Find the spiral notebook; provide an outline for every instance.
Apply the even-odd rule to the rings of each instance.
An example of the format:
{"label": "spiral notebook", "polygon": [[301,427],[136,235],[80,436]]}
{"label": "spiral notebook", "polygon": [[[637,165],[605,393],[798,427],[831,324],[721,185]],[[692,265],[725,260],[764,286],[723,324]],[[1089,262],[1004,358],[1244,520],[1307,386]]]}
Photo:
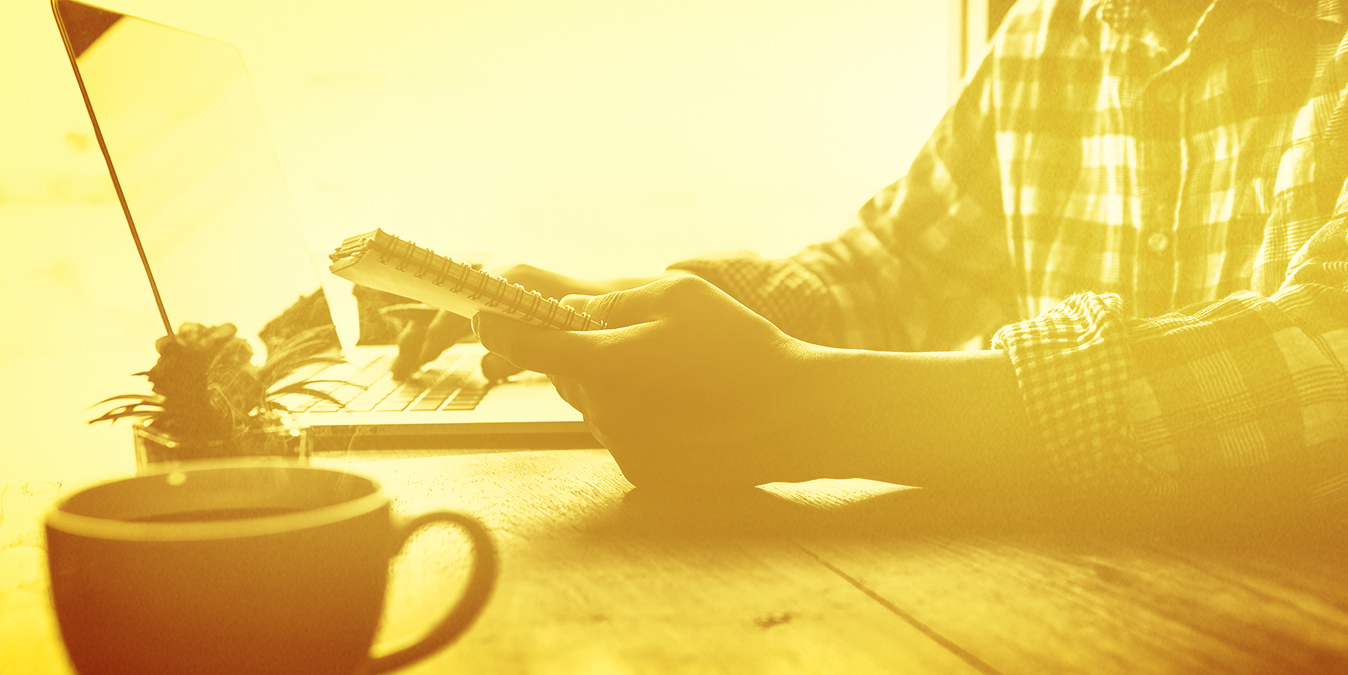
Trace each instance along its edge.
{"label": "spiral notebook", "polygon": [[[181,322],[234,323],[259,355],[271,347],[265,335],[277,316],[298,314],[318,328],[332,327],[341,338],[344,363],[336,374],[315,374],[349,382],[333,391],[345,407],[320,402],[298,412],[322,450],[397,448],[489,448],[598,447],[579,414],[561,399],[545,376],[527,372],[500,383],[487,383],[478,367],[485,350],[478,344],[456,345],[410,380],[395,382],[388,370],[397,348],[358,344],[355,307],[350,287],[333,287],[338,278],[320,271],[311,257],[238,50],[228,44],[73,0],[52,0],[53,12],[163,324],[146,331],[170,331]],[[593,326],[588,319],[491,276],[378,232],[349,240],[341,267],[376,286],[466,312],[453,298],[562,322],[567,327]]]}
{"label": "spiral notebook", "polygon": [[484,271],[477,266],[450,258],[379,230],[346,239],[331,255],[330,271],[355,283],[414,299],[466,317],[481,311],[496,313],[535,325],[562,330],[592,330],[606,328],[605,324],[582,312],[578,312],[552,299]]}

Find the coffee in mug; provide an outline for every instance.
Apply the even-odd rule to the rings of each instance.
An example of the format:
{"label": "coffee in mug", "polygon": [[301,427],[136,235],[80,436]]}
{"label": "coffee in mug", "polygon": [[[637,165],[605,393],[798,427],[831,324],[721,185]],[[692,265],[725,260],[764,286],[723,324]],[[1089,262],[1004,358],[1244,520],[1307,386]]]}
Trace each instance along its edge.
{"label": "coffee in mug", "polygon": [[[115,480],[82,490],[58,502],[46,516],[46,533],[52,597],[62,636],[73,665],[81,675],[133,673],[213,674],[380,673],[405,665],[447,646],[469,626],[485,604],[496,577],[496,554],[489,534],[474,518],[450,511],[434,511],[405,520],[393,514],[390,501],[373,479],[340,471],[300,466],[252,466],[224,464]],[[463,594],[443,619],[415,643],[377,657],[370,653],[383,609],[390,562],[414,531],[433,523],[450,523],[466,532],[472,544],[472,571]]]}

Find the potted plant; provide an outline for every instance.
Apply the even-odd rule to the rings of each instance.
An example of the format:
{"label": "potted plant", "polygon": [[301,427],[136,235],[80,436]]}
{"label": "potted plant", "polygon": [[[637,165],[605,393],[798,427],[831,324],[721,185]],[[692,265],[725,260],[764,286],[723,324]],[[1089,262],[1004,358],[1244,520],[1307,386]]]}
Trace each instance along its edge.
{"label": "potted plant", "polygon": [[315,398],[341,405],[337,399],[315,386],[338,381],[309,379],[305,373],[344,360],[330,352],[331,336],[318,329],[301,332],[272,351],[263,366],[252,365],[253,349],[232,324],[212,326],[184,322],[176,333],[159,338],[154,344],[159,358],[152,369],[135,374],[146,377],[152,385],[151,394],[122,394],[103,400],[95,406],[115,404],[89,423],[133,419],[138,469],[157,462],[248,456],[307,457],[304,433],[285,404],[299,398]]}

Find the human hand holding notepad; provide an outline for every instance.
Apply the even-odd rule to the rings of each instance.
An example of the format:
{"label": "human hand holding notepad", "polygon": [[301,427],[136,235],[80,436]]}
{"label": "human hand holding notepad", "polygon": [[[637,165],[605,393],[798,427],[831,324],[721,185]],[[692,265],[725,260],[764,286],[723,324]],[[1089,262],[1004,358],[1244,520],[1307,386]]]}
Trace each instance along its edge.
{"label": "human hand holding notepad", "polygon": [[638,486],[693,488],[750,486],[772,481],[800,481],[822,476],[835,458],[828,420],[837,410],[838,390],[847,386],[811,356],[818,348],[795,340],[708,282],[689,274],[597,297],[570,295],[563,303],[586,310],[610,325],[603,333],[546,330],[482,313],[472,320],[484,346],[519,366],[548,375],[561,397],[583,414],[588,429],[610,452],[629,482]]}
{"label": "human hand holding notepad", "polygon": [[[405,379],[424,365],[435,360],[445,350],[459,342],[475,339],[467,318],[442,310],[435,310],[428,305],[422,305],[422,311],[406,312],[401,318],[402,328],[397,340],[398,354],[391,368],[396,379]],[[517,264],[493,270],[493,274],[502,277],[531,291],[537,291],[546,297],[561,298],[571,295],[595,296],[646,284],[658,277],[625,278],[598,280],[583,280],[525,264]],[[489,380],[504,379],[522,370],[497,355],[490,353],[484,356],[481,365],[482,374]]]}
{"label": "human hand holding notepad", "polygon": [[506,316],[532,325],[564,330],[593,330],[605,328],[603,323],[563,305],[553,299],[463,262],[456,261],[376,229],[376,231],[349,238],[331,255],[330,271],[355,283],[415,299],[465,317],[470,317],[480,311]]}
{"label": "human hand holding notepad", "polygon": [[[441,310],[429,313],[422,311],[402,317],[403,329],[397,340],[398,354],[391,368],[396,380],[406,379],[426,364],[436,359],[442,351],[461,341],[472,339],[467,317]],[[580,279],[525,264],[517,264],[492,271],[492,275],[529,291],[536,291],[544,297],[561,299],[569,295],[597,296],[637,287],[682,272],[670,270],[647,276],[594,279]],[[488,354],[481,360],[482,373],[489,380],[502,379],[519,372],[519,368],[495,354]],[[379,239],[375,232],[348,239],[334,256],[334,271],[342,275],[336,260],[353,260],[351,252],[361,247],[360,240],[372,237]],[[344,262],[341,269],[346,270],[353,264]],[[398,239],[384,235],[388,239]]]}

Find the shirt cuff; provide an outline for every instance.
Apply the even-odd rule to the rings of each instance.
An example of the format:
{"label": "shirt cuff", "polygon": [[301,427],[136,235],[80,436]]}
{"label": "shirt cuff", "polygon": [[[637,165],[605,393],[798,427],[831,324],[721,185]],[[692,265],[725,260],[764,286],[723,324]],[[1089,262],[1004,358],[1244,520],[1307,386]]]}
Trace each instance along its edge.
{"label": "shirt cuff", "polygon": [[1128,494],[1167,494],[1177,490],[1171,467],[1160,466],[1141,451],[1131,431],[1126,403],[1131,354],[1119,296],[1112,294],[1083,294],[1073,296],[1036,318],[1002,327],[993,337],[993,346],[1006,352],[1013,363],[1031,425],[1041,443],[1049,469],[1071,490],[1103,495]]}

